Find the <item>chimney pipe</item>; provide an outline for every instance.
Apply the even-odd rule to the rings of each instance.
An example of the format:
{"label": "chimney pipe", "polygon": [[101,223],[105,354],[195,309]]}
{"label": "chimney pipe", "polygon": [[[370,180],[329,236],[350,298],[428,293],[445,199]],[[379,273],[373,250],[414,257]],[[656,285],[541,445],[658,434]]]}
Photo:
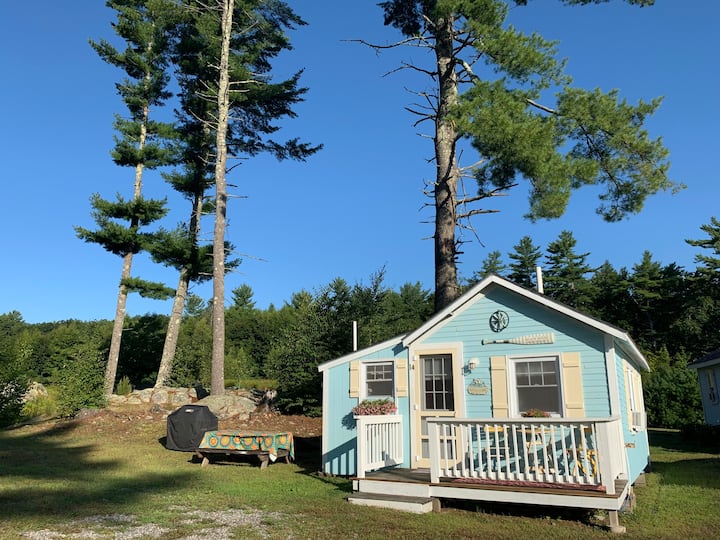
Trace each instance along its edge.
{"label": "chimney pipe", "polygon": [[544,294],[544,289],[543,280],[542,269],[540,266],[536,266],[536,274],[537,286],[537,290],[540,294]]}

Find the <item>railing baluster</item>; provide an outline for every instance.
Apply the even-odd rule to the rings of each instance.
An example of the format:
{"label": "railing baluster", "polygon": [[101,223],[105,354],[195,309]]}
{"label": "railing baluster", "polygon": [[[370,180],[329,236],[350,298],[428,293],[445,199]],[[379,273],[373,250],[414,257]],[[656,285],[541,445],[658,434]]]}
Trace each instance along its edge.
{"label": "railing baluster", "polygon": [[[428,418],[428,430],[432,477],[471,478],[495,480],[521,480],[535,482],[569,483],[605,486],[608,490],[612,489],[612,480],[622,472],[623,458],[616,450],[622,451],[620,420],[616,418],[586,419],[577,422],[564,419],[476,419]],[[366,460],[369,471],[375,459],[385,463],[392,461],[392,454],[403,451],[399,424],[383,425],[380,434],[368,430],[368,439],[375,439],[372,453],[359,456],[359,461]]]}

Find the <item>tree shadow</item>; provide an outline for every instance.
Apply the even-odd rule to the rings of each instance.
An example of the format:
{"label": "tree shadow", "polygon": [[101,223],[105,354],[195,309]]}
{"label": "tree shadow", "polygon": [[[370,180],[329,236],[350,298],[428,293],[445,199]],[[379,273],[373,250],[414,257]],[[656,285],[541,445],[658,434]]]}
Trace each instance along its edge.
{"label": "tree shadow", "polygon": [[689,452],[698,452],[703,453],[720,454],[720,438],[716,437],[710,437],[703,429],[699,428],[694,430],[689,429],[684,431],[673,430],[653,429],[648,430],[648,434],[649,442],[652,447],[659,447],[670,451]]}
{"label": "tree shadow", "polygon": [[76,425],[69,423],[21,434],[19,429],[0,432],[0,522],[25,518],[81,516],[90,513],[117,513],[119,506],[136,502],[151,493],[163,492],[181,488],[192,480],[192,472],[153,473],[141,467],[126,474],[120,472],[128,465],[110,457],[104,459],[100,441],[96,444],[74,444],[73,439]]}
{"label": "tree shadow", "polygon": [[666,485],[689,486],[693,486],[712,489],[720,489],[720,456],[716,457],[708,458],[687,459],[674,461],[653,461],[652,466],[652,472],[658,474],[661,478],[661,482]]}

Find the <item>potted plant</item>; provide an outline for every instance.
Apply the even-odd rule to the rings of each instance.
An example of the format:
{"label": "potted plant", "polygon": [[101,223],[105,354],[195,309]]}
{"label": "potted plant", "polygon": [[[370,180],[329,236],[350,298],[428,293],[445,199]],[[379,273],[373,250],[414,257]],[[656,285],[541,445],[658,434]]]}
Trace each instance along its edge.
{"label": "potted plant", "polygon": [[521,417],[538,418],[547,418],[551,416],[551,413],[539,409],[531,408],[521,413]]}
{"label": "potted plant", "polygon": [[356,416],[373,415],[384,415],[395,414],[397,411],[397,407],[394,400],[385,398],[387,399],[365,399],[352,409],[352,413]]}

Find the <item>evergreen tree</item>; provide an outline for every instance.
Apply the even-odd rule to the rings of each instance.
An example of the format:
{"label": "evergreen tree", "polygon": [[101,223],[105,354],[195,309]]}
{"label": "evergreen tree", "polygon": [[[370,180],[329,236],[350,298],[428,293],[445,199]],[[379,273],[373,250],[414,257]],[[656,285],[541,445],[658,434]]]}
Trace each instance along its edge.
{"label": "evergreen tree", "polygon": [[591,306],[589,306],[588,312],[598,318],[628,331],[635,336],[632,323],[633,313],[629,291],[629,276],[626,267],[618,271],[607,261],[594,272],[590,280],[590,288],[592,296]]}
{"label": "evergreen tree", "polygon": [[196,89],[198,97],[206,97],[212,104],[211,121],[205,123],[214,138],[214,202],[215,218],[213,240],[213,313],[212,394],[224,393],[225,315],[225,292],[224,288],[226,233],[228,159],[268,152],[280,159],[288,158],[302,160],[320,149],[294,139],[280,143],[272,138],[278,127],[273,122],[286,117],[294,117],[293,106],[299,102],[306,90],[298,86],[300,73],[278,84],[271,81],[271,62],[281,51],[292,48],[285,31],[306,23],[282,1],[252,0],[224,0],[215,4],[194,0],[185,0],[184,5],[189,18],[180,30],[180,48],[196,49],[211,72]]}
{"label": "evergreen tree", "polygon": [[509,266],[510,274],[509,272],[508,279],[519,285],[529,288],[534,288],[537,286],[536,269],[541,256],[540,247],[533,244],[532,240],[529,236],[525,236],[520,239],[518,244],[514,246],[514,252],[507,254],[512,261]]}
{"label": "evergreen tree", "polygon": [[117,12],[117,22],[113,25],[116,32],[126,43],[125,51],[120,51],[105,40],[89,43],[104,61],[123,70],[128,78],[115,86],[129,111],[129,119],[116,116],[115,127],[118,133],[112,157],[116,165],[132,167],[134,171],[133,197],[128,200],[118,195],[116,202],[104,200],[97,194],[92,197],[93,214],[99,229],[92,231],[79,227],[75,228],[77,235],[85,241],[99,244],[123,260],[112,338],[103,385],[106,396],[111,394],[114,387],[126,310],[128,292],[136,290],[154,297],[165,297],[171,292],[161,286],[131,278],[133,256],[145,248],[148,236],[139,230],[165,216],[164,201],[147,200],[142,197],[143,171],[170,164],[171,155],[164,147],[165,140],[174,134],[171,125],[151,120],[150,108],[160,106],[171,94],[167,91],[168,37],[164,21],[173,5],[165,0],[108,0],[106,4]]}
{"label": "evergreen tree", "polygon": [[[658,107],[660,100],[629,105],[616,92],[587,91],[572,87],[570,77],[563,73],[564,61],[557,59],[556,45],[536,34],[525,35],[505,23],[511,4],[524,5],[526,0],[390,0],[379,3],[385,14],[385,24],[394,26],[406,37],[400,44],[429,48],[433,65],[425,66],[411,64],[406,66],[432,78],[432,90],[419,93],[425,102],[410,109],[419,119],[433,126],[435,178],[431,184],[435,213],[435,307],[437,312],[458,296],[457,271],[458,243],[455,230],[474,215],[493,211],[476,207],[478,202],[504,193],[525,178],[531,186],[529,218],[555,218],[564,212],[572,189],[594,183],[604,188],[598,212],[610,222],[641,210],[647,196],[674,186],[667,176],[667,151],[659,140],[650,139],[642,124]],[[458,145],[462,139],[468,140],[479,155],[478,166],[460,166]],[[479,185],[475,195],[462,186],[465,178],[474,177]],[[540,103],[551,87],[559,88],[553,104]],[[564,0],[564,4],[584,4],[599,0]],[[652,0],[628,0],[639,5],[652,4]],[[388,45],[375,45],[376,50],[386,49]]]}
{"label": "evergreen tree", "polygon": [[576,240],[570,231],[565,230],[560,233],[559,238],[548,245],[546,258],[547,269],[544,275],[544,287],[546,295],[577,309],[587,309],[590,303],[591,297],[590,285],[586,277],[593,270],[585,263],[589,253],[579,254],[575,253]]}
{"label": "evergreen tree", "polygon": [[695,240],[685,240],[688,244],[706,250],[694,256],[697,267],[695,273],[689,280],[689,299],[684,326],[694,336],[697,347],[694,351],[696,358],[720,348],[720,220],[712,216],[710,223],[701,226],[701,230],[706,233],[707,237]]}
{"label": "evergreen tree", "polygon": [[475,272],[468,285],[472,285],[480,281],[484,278],[491,274],[502,275],[506,272],[507,267],[503,262],[501,252],[497,250],[494,250],[489,253],[487,257],[483,260],[480,270]]}

